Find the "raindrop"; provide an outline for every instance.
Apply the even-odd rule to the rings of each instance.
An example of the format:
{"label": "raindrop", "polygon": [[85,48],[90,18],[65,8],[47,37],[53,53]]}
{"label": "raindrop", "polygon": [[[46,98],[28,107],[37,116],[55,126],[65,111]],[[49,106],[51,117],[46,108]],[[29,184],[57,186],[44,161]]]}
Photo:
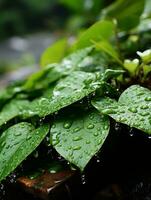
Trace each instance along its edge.
{"label": "raindrop", "polygon": [[70,122],[66,122],[64,125],[65,130],[66,129],[69,129],[71,127],[72,123]]}
{"label": "raindrop", "polygon": [[134,107],[130,107],[132,108],[128,108],[129,111],[133,113],[137,113],[137,109]]}
{"label": "raindrop", "polygon": [[1,144],[1,147],[4,147],[6,143],[4,140]]}
{"label": "raindrop", "polygon": [[142,115],[140,116],[147,116],[151,114],[148,112],[142,112],[138,114]]}
{"label": "raindrop", "polygon": [[74,129],[74,132],[77,132],[81,129],[78,127]]}
{"label": "raindrop", "polygon": [[112,109],[107,108],[109,109],[104,109],[102,112],[105,114],[115,114],[117,112]]}
{"label": "raindrop", "polygon": [[95,137],[99,135],[98,132],[96,132],[93,134]]}
{"label": "raindrop", "polygon": [[107,124],[106,126],[105,124],[104,129],[107,130],[108,128]]}
{"label": "raindrop", "polygon": [[151,97],[147,97],[146,96],[145,101],[151,101]]}
{"label": "raindrop", "polygon": [[128,120],[126,118],[122,117],[118,120],[121,122],[126,122]]}
{"label": "raindrop", "polygon": [[141,96],[144,95],[144,92],[139,92],[137,95],[137,96]]}
{"label": "raindrop", "polygon": [[69,145],[68,150],[71,150],[72,148],[72,146],[70,146]]}
{"label": "raindrop", "polygon": [[70,151],[68,155],[70,156],[68,157],[72,157],[73,155],[73,151]]}
{"label": "raindrop", "polygon": [[132,138],[134,136],[134,132],[132,127],[129,131],[129,134]]}
{"label": "raindrop", "polygon": [[148,105],[141,105],[140,108],[143,109],[148,109],[149,108]]}
{"label": "raindrop", "polygon": [[80,150],[81,148],[81,146],[75,146],[74,145],[73,150]]}
{"label": "raindrop", "polygon": [[27,134],[26,140],[32,139],[30,138],[33,137],[29,134],[28,136]]}
{"label": "raindrop", "polygon": [[90,140],[86,140],[86,144],[90,144]]}
{"label": "raindrop", "polygon": [[82,139],[82,137],[81,136],[77,136],[73,138],[73,141],[78,141]]}
{"label": "raindrop", "polygon": [[84,174],[82,175],[81,176],[81,181],[84,186],[86,183],[86,178]]}
{"label": "raindrop", "polygon": [[94,127],[94,125],[92,124],[90,124],[86,127],[89,129],[93,129]]}
{"label": "raindrop", "polygon": [[93,119],[94,117],[93,113],[92,115],[91,113],[89,116],[90,119]]}
{"label": "raindrop", "polygon": [[14,135],[16,136],[20,136],[22,134],[19,132],[15,132]]}
{"label": "raindrop", "polygon": [[98,145],[102,144],[102,139],[99,139],[97,143],[98,143]]}

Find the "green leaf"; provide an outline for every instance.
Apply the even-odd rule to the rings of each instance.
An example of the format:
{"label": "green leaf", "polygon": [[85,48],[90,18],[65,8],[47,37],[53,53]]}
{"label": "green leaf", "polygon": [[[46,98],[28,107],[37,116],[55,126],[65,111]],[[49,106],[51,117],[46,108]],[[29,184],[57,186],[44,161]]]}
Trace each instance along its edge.
{"label": "green leaf", "polygon": [[91,52],[93,48],[92,47],[88,47],[75,52],[76,53],[73,53],[64,58],[60,64],[50,64],[48,65],[44,68],[35,73],[30,76],[29,77],[23,86],[23,88],[24,90],[39,89],[47,88],[49,84],[50,84],[56,81],[60,78],[69,74],[73,71],[76,70],[78,70],[78,66],[87,55]]}
{"label": "green leaf", "polygon": [[20,164],[34,149],[39,145],[46,135],[48,133],[49,129],[48,125],[43,125],[36,129],[34,128],[32,124],[26,122],[22,122],[20,123],[15,125],[11,127],[4,132],[2,134],[0,138],[0,181],[2,180]]}
{"label": "green leaf", "polygon": [[70,75],[60,81],[56,86],[53,91],[53,94],[51,98],[42,97],[36,100],[32,103],[30,108],[32,112],[33,112],[41,117],[51,114],[61,109],[62,108],[67,106],[83,98],[93,92],[98,88],[99,88],[101,83],[98,80],[98,73],[88,73],[80,71],[75,71]]}
{"label": "green leaf", "polygon": [[79,67],[78,67],[85,57],[89,55],[92,52],[93,48],[94,47],[89,47],[85,48],[78,50],[73,53],[72,53],[63,59],[61,63],[61,69],[64,69],[65,72],[64,73],[66,72],[66,74],[70,74],[71,71],[75,70],[79,70]]}
{"label": "green leaf", "polygon": [[94,24],[89,28],[78,38],[76,43],[73,45],[73,49],[79,49],[87,47],[92,45],[92,42],[93,40],[97,42],[98,41],[105,40],[103,39],[109,40],[112,35],[114,35],[114,25],[111,21],[107,21],[105,20],[103,21],[99,21]]}
{"label": "green leaf", "polygon": [[143,52],[137,51],[137,53],[140,57],[142,59],[143,63],[147,64],[151,62],[151,49],[148,49]]}
{"label": "green leaf", "polygon": [[60,62],[61,60],[65,55],[65,53],[67,45],[67,39],[62,39],[58,41],[49,47],[45,50],[41,57],[41,61],[40,62],[42,67],[44,67],[49,64],[54,63]]}
{"label": "green leaf", "polygon": [[9,100],[15,96],[15,94],[19,93],[19,91],[20,93],[22,89],[21,88],[21,84],[15,83],[13,84],[11,86],[11,84],[5,88],[1,88],[0,91],[0,106],[1,104],[0,108],[3,104],[4,103],[8,100]]}
{"label": "green leaf", "polygon": [[113,58],[115,61],[121,65],[123,65],[123,64],[119,57],[118,53],[112,46],[108,41],[103,40],[103,41],[98,42],[94,41],[91,42],[94,43],[97,50],[99,50],[103,51]]}
{"label": "green leaf", "polygon": [[0,114],[0,126],[6,123],[10,120],[18,116],[23,114],[27,108],[28,111],[29,107],[29,101],[27,100],[12,100],[12,101],[5,105],[1,111]]}
{"label": "green leaf", "polygon": [[61,67],[57,64],[49,64],[51,65],[46,65],[48,66],[44,68],[35,73],[28,77],[27,81],[25,83],[22,88],[26,91],[30,90],[43,89],[48,87],[48,85],[58,80],[63,75],[64,69],[65,68],[61,69]]}
{"label": "green leaf", "polygon": [[102,16],[103,16],[107,19],[109,18],[116,19],[118,23],[118,26],[120,29],[127,30],[131,29],[138,25],[140,18],[141,15],[144,9],[145,0],[126,0],[117,0],[102,11]]}
{"label": "green leaf", "polygon": [[117,77],[125,72],[124,70],[117,70],[107,69],[102,76],[102,81],[107,81],[112,78]]}
{"label": "green leaf", "polygon": [[72,163],[74,164],[82,170],[83,170],[92,157],[99,151],[103,144],[108,134],[109,130],[109,122],[108,117],[101,115],[97,112],[93,110],[85,111],[87,110],[79,109],[79,107],[76,111],[72,110],[68,113],[57,118],[52,127],[50,136],[51,138],[50,140],[54,147],[58,152],[61,155],[67,160]]}
{"label": "green leaf", "polygon": [[127,59],[123,61],[125,62],[124,63],[123,67],[128,70],[129,74],[132,76],[136,75],[136,72],[139,67],[139,60],[138,59],[134,59],[132,60]]}
{"label": "green leaf", "polygon": [[125,124],[143,131],[149,134],[151,134],[151,92],[149,89],[142,87],[138,85],[133,85],[124,91],[120,97],[118,102],[112,99],[105,97],[106,98],[101,98],[97,100],[93,100],[92,102],[93,106],[99,110],[102,114],[108,115],[114,119],[118,122],[123,123]]}

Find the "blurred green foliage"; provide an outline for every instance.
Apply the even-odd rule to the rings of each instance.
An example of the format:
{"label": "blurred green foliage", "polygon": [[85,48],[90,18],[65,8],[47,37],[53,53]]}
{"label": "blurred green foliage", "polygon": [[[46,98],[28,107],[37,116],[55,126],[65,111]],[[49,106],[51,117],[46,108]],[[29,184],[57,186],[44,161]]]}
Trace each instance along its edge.
{"label": "blurred green foliage", "polygon": [[65,12],[64,9],[60,9],[59,5],[57,2],[59,1],[51,0],[43,0],[45,1],[37,0],[12,0],[14,1],[8,0],[0,0],[0,38],[5,38],[14,35],[19,35],[37,30],[41,30],[47,28],[47,29],[51,27],[53,24],[55,27],[55,23],[58,23],[59,27],[61,24],[59,18],[59,17],[63,20],[62,15],[67,17],[68,13],[69,12]]}
{"label": "blurred green foliage", "polygon": [[25,33],[29,33],[34,31],[45,30],[45,29],[50,30],[60,29],[64,27],[70,32],[74,32],[81,27],[90,25],[96,21],[97,16],[99,16],[100,10],[114,1],[112,0],[107,1],[103,0],[78,0],[74,1],[68,0],[43,0],[45,1],[37,0],[0,0],[0,39],[6,38],[13,35],[20,35]]}

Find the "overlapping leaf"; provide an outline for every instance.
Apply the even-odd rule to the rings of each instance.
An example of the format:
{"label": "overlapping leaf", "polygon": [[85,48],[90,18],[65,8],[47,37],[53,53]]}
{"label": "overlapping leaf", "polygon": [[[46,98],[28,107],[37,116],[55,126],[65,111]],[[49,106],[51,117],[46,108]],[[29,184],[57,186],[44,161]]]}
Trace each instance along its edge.
{"label": "overlapping leaf", "polygon": [[11,127],[4,132],[3,133],[0,138],[0,181],[3,179],[11,172],[29,155],[40,143],[44,138],[48,132],[49,130],[49,126],[45,124],[46,125],[41,125],[39,128],[35,129],[32,124],[26,122],[22,122],[20,123],[15,125]]}
{"label": "overlapping leaf", "polygon": [[89,161],[93,156],[93,155],[99,151],[105,140],[108,134],[109,130],[109,121],[107,116],[100,115],[97,111],[91,110],[87,111],[83,109],[77,108],[77,110],[73,110],[64,114],[67,114],[57,118],[52,127],[51,132],[51,142],[60,155],[61,155],[66,159],[77,166],[82,170],[83,170]]}
{"label": "overlapping leaf", "polygon": [[83,98],[96,90],[101,84],[99,79],[98,81],[98,74],[96,73],[88,73],[80,71],[75,71],[70,75],[63,79],[57,84],[53,91],[53,94],[51,98],[42,97],[34,101],[31,105],[30,110],[36,114],[34,115],[38,115],[41,117],[51,114],[61,109],[62,108],[67,106]]}
{"label": "overlapping leaf", "polygon": [[100,112],[106,115],[110,116],[118,122],[120,122],[143,131],[149,134],[151,134],[151,91],[138,85],[133,85],[123,92],[119,99],[118,103],[114,100],[107,97],[101,98],[97,100],[93,100],[92,103]]}
{"label": "overlapping leaf", "polygon": [[12,100],[10,103],[6,104],[0,113],[0,126],[12,119],[20,115],[21,116],[23,114],[25,114],[25,111],[29,113],[29,109],[30,105],[28,100]]}

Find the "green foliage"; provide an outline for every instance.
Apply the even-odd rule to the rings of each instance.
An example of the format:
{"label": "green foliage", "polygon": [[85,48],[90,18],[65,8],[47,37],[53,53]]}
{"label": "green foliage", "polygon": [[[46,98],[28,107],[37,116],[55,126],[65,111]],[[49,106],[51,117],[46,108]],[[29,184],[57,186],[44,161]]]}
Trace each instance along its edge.
{"label": "green foliage", "polygon": [[[2,180],[8,175],[32,152],[38,147],[43,139],[43,145],[54,149],[69,162],[84,170],[90,159],[102,149],[106,138],[113,127],[109,123],[110,116],[116,121],[138,129],[147,134],[151,134],[151,67],[150,34],[149,23],[142,32],[142,21],[145,18],[142,15],[144,5],[144,1],[128,1],[118,0],[104,10],[106,20],[98,21],[80,35],[72,46],[66,46],[68,39],[62,40],[48,48],[42,56],[42,69],[28,77],[27,79],[14,84],[0,90],[0,128],[1,132],[0,143],[0,180]],[[50,125],[50,143],[46,136],[49,130]],[[75,6],[77,2],[70,2],[70,6]],[[134,29],[140,19],[141,23]],[[73,11],[77,12],[78,7]],[[39,10],[38,4],[36,10]],[[34,0],[30,4],[36,2]],[[43,9],[43,2],[41,4]]]}
{"label": "green foliage", "polygon": [[40,143],[44,138],[48,132],[49,130],[48,125],[41,125],[39,128],[35,129],[33,125],[29,123],[25,122],[22,122],[11,127],[4,132],[3,133],[0,138],[0,164],[1,168],[0,175],[0,181],[3,179],[12,171],[30,154]]}
{"label": "green foliage", "polygon": [[65,51],[67,46],[67,39],[64,39],[60,40],[55,43],[49,47],[45,50],[41,57],[41,66],[44,67],[49,64],[52,63],[56,63],[60,62],[65,55]]}
{"label": "green foliage", "polygon": [[118,52],[116,51],[108,41],[104,40],[100,42],[97,42],[93,41],[93,42],[95,45],[96,49],[103,51],[109,55],[116,61],[121,65],[122,65],[122,61],[120,60]]}
{"label": "green foliage", "polygon": [[53,91],[53,94],[51,98],[42,97],[32,102],[30,109],[29,115],[30,117],[30,113],[35,113],[35,115],[39,115],[41,117],[51,114],[79,100],[80,100],[86,96],[93,92],[98,88],[99,88],[101,84],[98,80],[98,78],[97,74],[83,72],[81,71],[77,71],[72,73],[72,74],[61,80],[60,81],[56,86]]}
{"label": "green foliage", "polygon": [[94,155],[94,154],[98,152],[103,144],[108,134],[109,130],[109,121],[107,117],[99,114],[99,113],[93,110],[85,110],[78,108],[76,109],[71,111],[63,114],[62,116],[58,116],[53,125],[51,131],[51,142],[54,147],[58,152],[61,155],[66,159],[77,166],[82,170],[83,170],[89,161]]}
{"label": "green foliage", "polygon": [[0,113],[0,126],[7,123],[10,120],[20,115],[22,115],[27,108],[28,106],[29,108],[29,101],[27,100],[12,100],[12,101],[4,106]]}
{"label": "green foliage", "polygon": [[111,116],[114,119],[118,122],[123,123],[143,131],[149,134],[151,134],[151,91],[147,89],[137,85],[133,85],[123,92],[119,99],[118,103],[114,100],[107,97],[98,99],[99,100],[94,100],[92,103],[102,114]]}
{"label": "green foliage", "polygon": [[105,20],[103,21],[99,21],[94,24],[83,33],[77,40],[73,47],[73,48],[78,49],[84,48],[88,46],[92,45],[92,41],[96,41],[97,42],[107,40],[109,40],[112,35],[114,34],[114,30],[115,26],[114,26],[113,22]]}
{"label": "green foliage", "polygon": [[145,3],[145,0],[132,0],[134,1],[128,0],[118,0],[116,1],[103,10],[102,15],[103,17],[107,18],[116,19],[118,24],[118,28],[120,28],[123,30],[128,30],[133,28],[139,24],[140,16],[143,12]]}

